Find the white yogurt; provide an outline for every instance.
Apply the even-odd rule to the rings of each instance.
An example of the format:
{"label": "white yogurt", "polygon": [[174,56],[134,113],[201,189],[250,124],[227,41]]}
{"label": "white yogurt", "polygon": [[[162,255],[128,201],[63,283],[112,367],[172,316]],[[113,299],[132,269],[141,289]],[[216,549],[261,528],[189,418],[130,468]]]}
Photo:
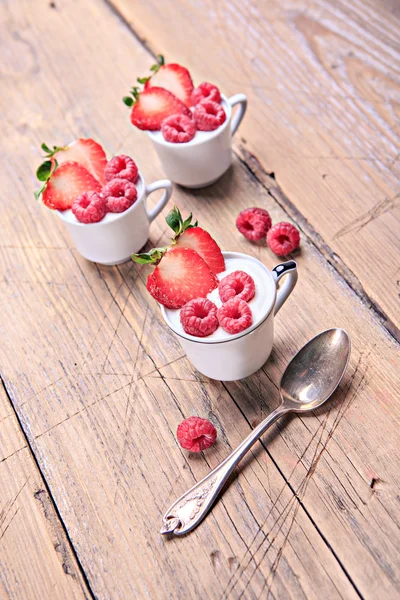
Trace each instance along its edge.
{"label": "white yogurt", "polygon": [[[227,340],[240,336],[259,325],[266,317],[270,312],[275,302],[276,294],[276,286],[271,273],[260,261],[250,256],[240,255],[224,252],[226,270],[217,275],[219,281],[231,273],[238,270],[243,271],[252,277],[255,283],[256,292],[254,296],[248,303],[251,309],[253,321],[251,327],[241,333],[233,335],[225,331],[221,326],[212,334],[204,338],[189,335],[184,330],[180,321],[180,309],[170,309],[163,307],[163,312],[167,322],[172,329],[178,334],[184,337],[199,341],[210,342],[215,342]],[[208,294],[207,298],[211,300],[218,308],[223,304],[219,298],[218,287]]]}
{"label": "white yogurt", "polygon": [[[201,131],[197,130],[193,139],[188,142],[182,143],[178,145],[187,146],[192,146],[202,142],[218,134],[220,128],[224,125],[225,121],[222,125],[216,129],[212,131]],[[156,131],[148,131],[148,136],[155,141],[159,141],[176,146],[177,144],[172,142],[168,142],[165,140],[161,130]],[[229,118],[231,108],[222,97],[220,103],[224,109],[227,118]],[[191,107],[191,111],[193,112],[194,107]]]}

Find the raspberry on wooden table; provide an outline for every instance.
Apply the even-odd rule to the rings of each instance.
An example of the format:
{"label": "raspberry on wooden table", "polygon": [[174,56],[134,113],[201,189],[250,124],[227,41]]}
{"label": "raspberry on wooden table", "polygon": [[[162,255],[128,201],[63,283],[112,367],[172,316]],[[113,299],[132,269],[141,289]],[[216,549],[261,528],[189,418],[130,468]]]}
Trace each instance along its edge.
{"label": "raspberry on wooden table", "polygon": [[226,114],[222,106],[216,102],[205,99],[198,103],[194,108],[194,120],[199,131],[211,131],[216,129],[224,123],[226,119]]}
{"label": "raspberry on wooden table", "polygon": [[164,139],[169,142],[176,143],[186,143],[193,139],[196,133],[196,126],[193,119],[183,114],[177,114],[166,118],[162,123],[161,129]]}
{"label": "raspberry on wooden table", "polygon": [[272,224],[271,218],[268,212],[262,208],[252,207],[239,212],[236,222],[236,226],[240,233],[242,233],[248,240],[253,241],[259,240],[265,237]]}
{"label": "raspberry on wooden table", "polygon": [[223,329],[229,333],[234,334],[240,333],[252,325],[252,312],[247,302],[237,297],[234,297],[230,299],[219,308],[217,314],[219,322]]}
{"label": "raspberry on wooden table", "polygon": [[115,178],[107,183],[102,190],[102,194],[106,200],[108,211],[114,213],[120,213],[125,211],[133,205],[137,198],[137,189],[133,183],[125,179],[119,178]]}
{"label": "raspberry on wooden table", "polygon": [[119,155],[112,158],[107,164],[104,171],[106,181],[108,182],[116,178],[121,178],[136,183],[138,179],[138,168],[136,164],[133,159],[126,155]]}
{"label": "raspberry on wooden table", "polygon": [[195,416],[191,416],[180,423],[178,426],[176,436],[181,447],[192,452],[200,452],[210,447],[215,443],[217,436],[217,432],[213,424],[206,419]]}
{"label": "raspberry on wooden table", "polygon": [[300,240],[300,234],[297,228],[289,222],[280,222],[272,227],[267,234],[267,244],[277,256],[284,256],[295,250],[299,246]]}
{"label": "raspberry on wooden table", "polygon": [[218,290],[221,301],[226,302],[230,299],[236,297],[247,302],[253,298],[255,294],[255,284],[253,278],[243,271],[238,270],[223,278],[220,282]]}
{"label": "raspberry on wooden table", "polygon": [[185,332],[191,335],[199,337],[205,337],[213,333],[218,328],[219,324],[217,316],[217,308],[215,304],[206,298],[198,298],[190,301],[181,309],[180,316],[181,323]]}
{"label": "raspberry on wooden table", "polygon": [[218,87],[212,84],[207,82],[202,82],[198,87],[193,90],[191,97],[191,102],[192,106],[196,105],[200,102],[205,99],[215,102],[219,103],[221,100],[221,95]]}
{"label": "raspberry on wooden table", "polygon": [[72,206],[72,211],[78,221],[86,224],[99,222],[103,219],[107,212],[106,200],[96,191],[88,191],[77,197]]}

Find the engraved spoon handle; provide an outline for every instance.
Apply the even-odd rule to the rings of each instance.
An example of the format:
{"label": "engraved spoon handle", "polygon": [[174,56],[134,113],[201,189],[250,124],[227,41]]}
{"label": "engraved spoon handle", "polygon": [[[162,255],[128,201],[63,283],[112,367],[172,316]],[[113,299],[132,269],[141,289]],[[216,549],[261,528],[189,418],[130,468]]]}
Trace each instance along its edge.
{"label": "engraved spoon handle", "polygon": [[233,470],[253,445],[270,426],[274,422],[284,414],[290,412],[290,408],[286,408],[282,404],[267,416],[231,454],[204,478],[178,499],[163,516],[163,524],[160,534],[169,534],[182,535],[187,533],[196,527],[209,511],[221,489]]}

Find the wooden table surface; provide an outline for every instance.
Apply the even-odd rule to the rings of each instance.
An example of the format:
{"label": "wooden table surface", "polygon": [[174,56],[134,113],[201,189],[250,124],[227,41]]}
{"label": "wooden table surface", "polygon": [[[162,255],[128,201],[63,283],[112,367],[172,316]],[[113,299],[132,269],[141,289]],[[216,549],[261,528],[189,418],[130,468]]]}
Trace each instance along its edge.
{"label": "wooden table surface", "polygon": [[[1,95],[2,177],[1,248],[0,537],[0,597],[25,600],[71,598],[128,599],[345,598],[391,599],[400,597],[400,362],[399,358],[400,234],[400,36],[400,6],[396,0],[233,0],[220,2],[185,0],[4,0],[1,13]],[[214,186],[194,193],[175,186],[173,200],[184,211],[192,211],[227,250],[247,252],[271,267],[278,261],[266,247],[250,245],[234,228],[237,212],[252,205],[267,208],[274,220],[292,220],[301,230],[301,251],[294,254],[299,266],[299,284],[276,320],[276,340],[272,356],[260,372],[243,381],[221,384],[197,374],[162,321],[158,308],[144,287],[149,268],[128,263],[113,268],[89,263],[78,254],[57,217],[34,200],[35,170],[40,160],[40,142],[62,144],[81,136],[100,140],[110,155],[123,152],[135,156],[148,182],[164,176],[147,136],[132,128],[121,99],[138,75],[145,75],[158,52],[189,67],[195,82],[214,81],[228,95],[243,91],[249,98],[249,109],[234,142],[234,167]],[[343,326],[352,338],[352,359],[345,379],[328,407],[309,416],[294,416],[277,423],[249,455],[206,521],[187,537],[167,540],[159,535],[162,514],[170,503],[219,463],[278,402],[277,384],[288,360],[310,337],[329,326]],[[176,444],[176,424],[193,413],[209,418],[216,425],[220,441],[204,455],[190,455]],[[152,225],[148,247],[168,241],[165,212]]]}

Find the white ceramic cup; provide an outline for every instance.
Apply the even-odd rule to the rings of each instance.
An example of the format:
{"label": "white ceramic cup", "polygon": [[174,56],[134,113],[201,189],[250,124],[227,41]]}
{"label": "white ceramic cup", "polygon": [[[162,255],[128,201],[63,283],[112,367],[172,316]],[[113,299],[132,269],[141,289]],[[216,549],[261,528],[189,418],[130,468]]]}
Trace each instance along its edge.
{"label": "white ceramic cup", "polygon": [[[200,338],[185,333],[176,320],[172,319],[168,310],[161,306],[161,311],[164,319],[170,328],[178,337],[180,343],[194,367],[201,373],[212,379],[223,381],[239,380],[251,375],[261,368],[268,358],[272,350],[274,337],[273,326],[274,317],[287,299],[294,287],[298,279],[297,266],[294,260],[279,264],[271,271],[262,263],[255,258],[240,253],[230,252],[223,252],[225,258],[244,258],[255,262],[261,265],[263,274],[266,279],[266,288],[268,292],[265,299],[265,310],[259,320],[246,330],[240,333],[218,341],[208,338]],[[286,279],[281,287],[277,291],[277,283],[286,275]]]}
{"label": "white ceramic cup", "polygon": [[[147,132],[153,143],[166,176],[172,181],[188,188],[200,188],[212,184],[224,174],[232,163],[232,152],[231,145],[232,137],[238,128],[244,116],[247,106],[247,97],[243,94],[237,94],[229,98],[222,96],[222,104],[226,113],[226,121],[217,129],[210,132],[204,132],[198,131],[193,139],[186,143],[172,143],[165,140],[160,132]],[[236,114],[232,116],[232,108],[237,105],[238,107]]]}
{"label": "white ceramic cup", "polygon": [[[97,223],[84,224],[78,221],[71,210],[63,211],[56,211],[59,217],[64,223],[78,251],[82,256],[90,261],[106,265],[115,265],[125,262],[131,258],[131,254],[139,252],[148,240],[150,223],[155,219],[168,202],[172,193],[172,183],[168,180],[159,180],[147,186],[140,172],[137,184],[138,196],[134,204],[127,211],[120,213],[107,213],[103,219]],[[165,189],[164,194],[154,209],[148,211],[146,204],[147,197],[153,192],[160,189]]]}

